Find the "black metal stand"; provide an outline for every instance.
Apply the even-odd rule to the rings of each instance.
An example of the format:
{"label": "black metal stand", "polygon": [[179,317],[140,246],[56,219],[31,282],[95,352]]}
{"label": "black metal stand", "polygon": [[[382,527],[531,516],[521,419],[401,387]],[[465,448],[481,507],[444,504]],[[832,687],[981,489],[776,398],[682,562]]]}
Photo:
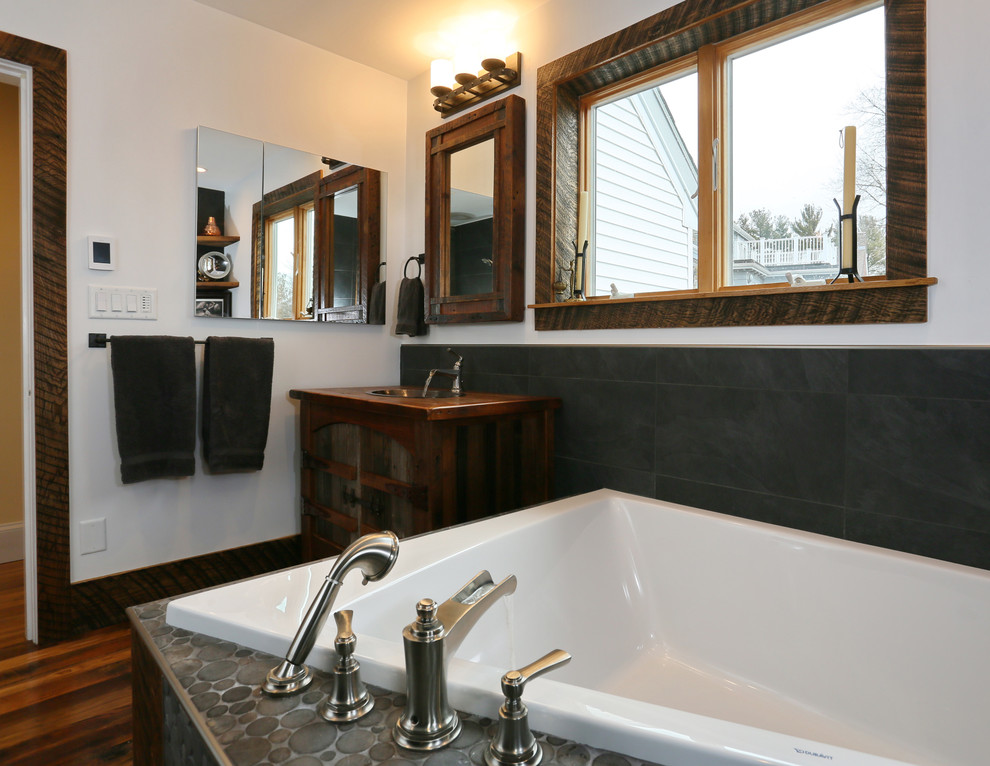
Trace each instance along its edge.
{"label": "black metal stand", "polygon": [[[853,202],[851,214],[842,214],[842,208],[837,199],[833,199],[839,213],[838,252],[839,272],[831,282],[832,285],[844,275],[847,276],[850,283],[857,281],[863,281],[858,272],[858,248],[857,225],[857,211],[860,200],[860,195],[856,195]],[[844,235],[843,226],[852,226],[851,242],[852,246],[851,265],[847,267],[843,266],[844,260]]]}
{"label": "black metal stand", "polygon": [[573,244],[575,254],[571,269],[572,295],[570,301],[582,301],[586,300],[584,293],[584,283],[586,275],[587,253],[589,242],[585,240],[579,252],[576,240]]}

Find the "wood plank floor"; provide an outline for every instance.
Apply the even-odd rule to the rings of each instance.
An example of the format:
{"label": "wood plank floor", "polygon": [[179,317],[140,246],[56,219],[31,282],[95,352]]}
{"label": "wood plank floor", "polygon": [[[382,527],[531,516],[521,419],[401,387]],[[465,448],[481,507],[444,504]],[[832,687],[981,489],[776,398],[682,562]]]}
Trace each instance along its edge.
{"label": "wood plank floor", "polygon": [[41,649],[24,639],[23,561],[0,564],[0,764],[7,766],[125,766],[132,765],[131,720],[131,671],[129,627],[126,623],[95,631],[77,639]]}

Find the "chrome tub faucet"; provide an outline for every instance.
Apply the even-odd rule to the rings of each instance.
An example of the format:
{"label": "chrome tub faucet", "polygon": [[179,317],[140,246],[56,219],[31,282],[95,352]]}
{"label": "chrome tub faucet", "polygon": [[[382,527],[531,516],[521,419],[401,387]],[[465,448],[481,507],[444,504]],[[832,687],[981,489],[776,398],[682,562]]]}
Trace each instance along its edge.
{"label": "chrome tub faucet", "polygon": [[312,682],[312,671],[304,664],[330,614],[344,577],[353,569],[360,569],[363,575],[363,585],[384,578],[392,568],[398,556],[399,544],[397,536],[389,530],[360,537],[340,554],[305,615],[282,663],[270,671],[262,687],[263,692],[273,695],[287,695],[300,692]]}
{"label": "chrome tub faucet", "polygon": [[461,369],[463,357],[458,354],[451,348],[447,348],[447,351],[453,355],[456,359],[451,369],[431,369],[429,373],[423,388],[423,397],[426,397],[431,383],[435,375],[440,374],[452,378],[453,380],[451,392],[454,396],[462,396],[464,393],[462,386],[461,375]]}
{"label": "chrome tub faucet", "polygon": [[401,746],[412,750],[431,751],[445,746],[457,737],[461,729],[461,722],[456,712],[449,704],[447,694],[447,670],[450,660],[467,634],[485,612],[503,596],[514,593],[517,579],[512,574],[496,585],[488,571],[482,571],[451,598],[439,606],[431,599],[425,598],[416,603],[417,619],[403,630],[407,691],[407,704],[394,729],[394,741]]}

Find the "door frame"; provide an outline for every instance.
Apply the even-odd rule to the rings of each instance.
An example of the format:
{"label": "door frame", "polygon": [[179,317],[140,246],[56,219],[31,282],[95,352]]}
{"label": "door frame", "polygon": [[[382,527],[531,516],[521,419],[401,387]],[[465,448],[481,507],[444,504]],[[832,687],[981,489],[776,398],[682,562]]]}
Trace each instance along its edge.
{"label": "door frame", "polygon": [[21,383],[22,481],[22,518],[24,545],[25,639],[37,642],[37,585],[35,516],[34,453],[35,448],[33,394],[34,361],[33,348],[33,293],[31,212],[32,192],[32,68],[0,59],[0,80],[15,86],[18,91],[18,138],[19,199],[20,297],[20,350],[22,379]]}
{"label": "door frame", "polygon": [[[69,549],[68,383],[67,368],[66,292],[67,273],[66,262],[66,51],[0,31],[0,59],[15,65],[19,73],[29,69],[30,90],[21,96],[31,99],[30,182],[22,207],[28,205],[29,215],[22,215],[22,226],[28,226],[28,234],[22,238],[29,248],[21,286],[26,301],[21,310],[25,365],[25,392],[30,398],[25,421],[25,536],[34,536],[33,544],[25,550],[25,567],[33,557],[36,580],[26,578],[26,590],[35,584],[35,641],[49,644],[72,634],[72,622]],[[34,519],[27,518],[30,504]]]}

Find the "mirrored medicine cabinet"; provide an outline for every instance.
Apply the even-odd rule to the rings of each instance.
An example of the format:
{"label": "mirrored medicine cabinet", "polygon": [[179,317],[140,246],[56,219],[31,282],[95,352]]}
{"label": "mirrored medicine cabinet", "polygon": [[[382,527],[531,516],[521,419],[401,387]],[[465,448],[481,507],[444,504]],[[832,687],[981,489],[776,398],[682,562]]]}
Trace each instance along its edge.
{"label": "mirrored medicine cabinet", "polygon": [[196,289],[194,314],[198,316],[357,323],[367,322],[368,296],[378,274],[382,253],[382,172],[202,126],[198,129]]}
{"label": "mirrored medicine cabinet", "polygon": [[514,94],[481,107],[426,133],[426,239],[425,266],[428,300],[427,322],[435,324],[523,320],[525,197],[525,147],[524,100]]}

